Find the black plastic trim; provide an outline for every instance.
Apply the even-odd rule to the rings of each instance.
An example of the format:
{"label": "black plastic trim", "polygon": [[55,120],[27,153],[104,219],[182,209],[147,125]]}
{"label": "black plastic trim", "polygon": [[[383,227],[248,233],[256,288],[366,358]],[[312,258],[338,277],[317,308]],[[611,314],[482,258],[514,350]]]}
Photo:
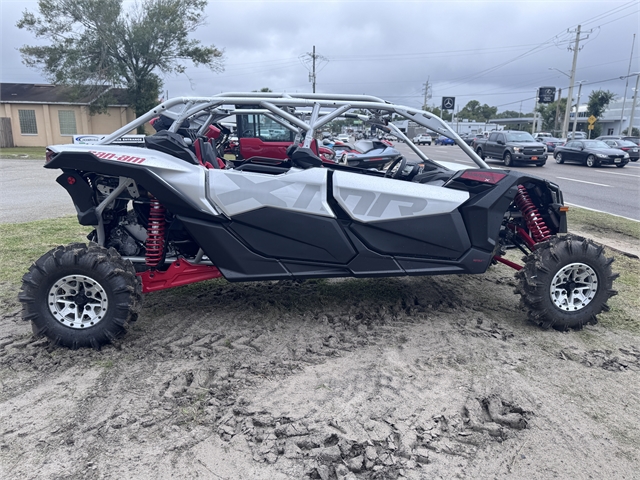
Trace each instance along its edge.
{"label": "black plastic trim", "polygon": [[221,272],[228,281],[264,280],[271,279],[290,279],[293,275],[276,259],[268,258],[251,251],[221,224],[204,222],[193,218],[178,217],[190,234],[201,247],[212,262]]}
{"label": "black plastic trim", "polygon": [[[63,170],[63,173],[55,180],[68,192],[71,197],[77,212],[77,216],[78,220],[81,225],[90,226],[98,225],[99,220],[96,214],[96,208],[93,199],[93,190],[81,176],[77,172],[70,170]],[[75,182],[71,183],[67,179],[73,178]]]}
{"label": "black plastic trim", "polygon": [[230,228],[239,237],[253,250],[267,256],[284,259],[345,264],[355,257],[356,252],[349,241],[335,218],[309,214],[274,208],[266,207],[233,216]]}

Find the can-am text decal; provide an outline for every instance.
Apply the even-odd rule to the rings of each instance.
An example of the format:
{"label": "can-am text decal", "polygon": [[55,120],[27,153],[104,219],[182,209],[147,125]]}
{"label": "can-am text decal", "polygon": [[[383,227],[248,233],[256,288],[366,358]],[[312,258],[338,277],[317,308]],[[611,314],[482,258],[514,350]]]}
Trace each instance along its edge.
{"label": "can-am text decal", "polygon": [[105,152],[91,151],[89,152],[93,154],[99,158],[103,159],[120,161],[130,163],[134,163],[138,164],[143,163],[146,159],[141,157],[137,157],[128,155],[117,155],[113,153]]}

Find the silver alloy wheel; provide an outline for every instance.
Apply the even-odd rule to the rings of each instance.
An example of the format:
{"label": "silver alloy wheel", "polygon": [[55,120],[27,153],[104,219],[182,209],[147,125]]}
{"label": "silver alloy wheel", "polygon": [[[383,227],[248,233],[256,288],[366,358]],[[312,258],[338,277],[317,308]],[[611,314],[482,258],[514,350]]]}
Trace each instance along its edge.
{"label": "silver alloy wheel", "polygon": [[56,281],[50,289],[48,296],[48,306],[53,317],[65,326],[76,329],[83,329],[94,326],[104,318],[108,309],[108,295],[102,286],[92,278],[82,275],[68,275]]}
{"label": "silver alloy wheel", "polygon": [[585,308],[594,298],[598,290],[598,279],[594,270],[588,265],[581,263],[572,263],[565,266],[556,273],[552,280],[550,287],[550,292],[551,298],[556,307],[565,311],[576,311]]}

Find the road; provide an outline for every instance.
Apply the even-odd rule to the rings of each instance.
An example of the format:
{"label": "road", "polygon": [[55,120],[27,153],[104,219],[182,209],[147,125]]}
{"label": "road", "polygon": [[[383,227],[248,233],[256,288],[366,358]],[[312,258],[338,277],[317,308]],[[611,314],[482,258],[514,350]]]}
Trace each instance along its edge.
{"label": "road", "polygon": [[75,214],[75,209],[69,195],[55,180],[61,172],[57,170],[51,170],[43,168],[44,160],[8,159],[0,159],[0,223],[20,223]]}
{"label": "road", "polygon": [[[551,158],[544,167],[519,166],[514,168],[545,178],[558,184],[562,189],[566,203],[622,216],[640,221],[640,162],[630,163],[625,168],[603,167],[592,169],[576,164],[557,165]],[[68,193],[54,181],[60,172],[43,168],[43,160],[14,160],[0,159],[0,223],[16,223],[76,214]],[[420,148],[432,159],[459,163],[470,166],[476,165],[456,146],[421,146]],[[405,144],[397,143],[396,148],[410,157],[416,157]],[[489,165],[499,167],[503,163],[488,159]]]}
{"label": "road", "polygon": [[[559,185],[564,195],[565,203],[618,215],[640,221],[640,162],[631,162],[623,168],[617,168],[613,166],[605,166],[597,168],[588,168],[582,165],[565,163],[560,166],[551,157],[544,167],[526,166],[518,166],[513,168],[522,171],[545,178]],[[431,159],[459,163],[468,166],[476,166],[458,146],[420,146],[419,148]],[[405,144],[398,143],[394,146],[403,153],[416,157]],[[487,159],[487,163],[493,167],[504,166],[502,162],[497,160]]]}

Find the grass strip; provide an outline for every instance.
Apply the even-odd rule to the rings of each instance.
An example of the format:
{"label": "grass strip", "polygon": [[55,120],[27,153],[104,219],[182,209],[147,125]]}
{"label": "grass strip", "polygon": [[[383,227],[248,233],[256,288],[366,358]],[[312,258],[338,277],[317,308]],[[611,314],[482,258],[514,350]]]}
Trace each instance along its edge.
{"label": "grass strip", "polygon": [[45,155],[46,147],[14,147],[12,148],[0,148],[0,158],[11,159],[45,159]]}

